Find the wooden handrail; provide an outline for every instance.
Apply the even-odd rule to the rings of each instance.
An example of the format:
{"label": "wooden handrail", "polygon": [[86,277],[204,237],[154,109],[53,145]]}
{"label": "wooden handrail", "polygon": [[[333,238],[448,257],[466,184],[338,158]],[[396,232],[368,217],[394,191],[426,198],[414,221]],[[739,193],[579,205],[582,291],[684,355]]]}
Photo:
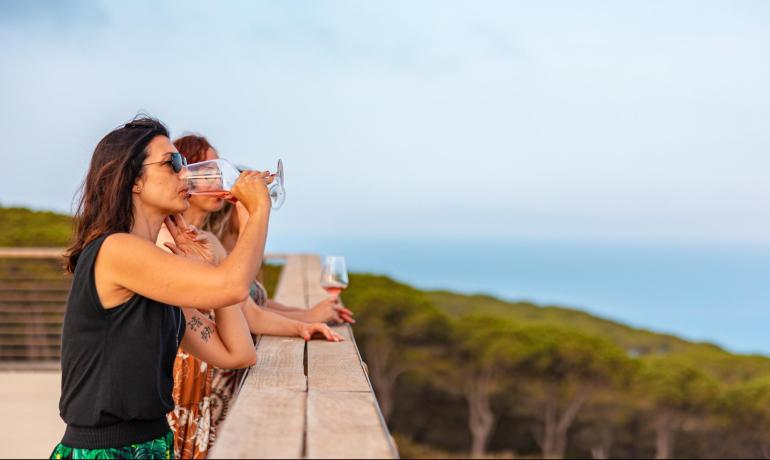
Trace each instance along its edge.
{"label": "wooden handrail", "polygon": [[34,259],[41,259],[62,258],[66,248],[58,247],[0,247],[0,258],[11,258]]}
{"label": "wooden handrail", "polygon": [[[384,420],[349,325],[333,328],[347,339],[339,344],[317,340],[306,343],[300,338],[261,336],[257,345],[258,360],[245,379],[235,403],[220,429],[216,444],[210,453],[209,458],[398,458],[398,453]],[[280,303],[308,308],[328,296],[319,286],[321,263],[316,255],[288,255],[280,277],[275,298]]]}

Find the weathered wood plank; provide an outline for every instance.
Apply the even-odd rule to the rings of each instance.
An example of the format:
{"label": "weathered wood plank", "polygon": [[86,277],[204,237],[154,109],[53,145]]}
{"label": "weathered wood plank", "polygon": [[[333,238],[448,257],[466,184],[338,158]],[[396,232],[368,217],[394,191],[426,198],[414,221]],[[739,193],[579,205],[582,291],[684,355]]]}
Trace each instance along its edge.
{"label": "weathered wood plank", "polygon": [[393,458],[398,457],[389,441],[389,433],[384,429],[374,397],[371,393],[346,392],[331,392],[310,390],[308,394],[307,413],[306,458]]}
{"label": "weathered wood plank", "polygon": [[225,458],[301,458],[302,454],[307,393],[274,388],[254,391],[242,391],[227,418],[220,429],[217,441],[209,455],[211,459]]}
{"label": "weathered wood plank", "polygon": [[307,391],[307,379],[304,372],[304,351],[305,344],[302,339],[297,338],[262,336],[257,348],[257,363],[252,368],[244,384],[244,388],[248,387],[256,389],[277,388],[298,391]]}
{"label": "weathered wood plank", "polygon": [[[306,412],[307,382],[304,370],[305,342],[300,339],[283,337],[261,336],[257,345],[257,363],[250,370],[244,381],[232,410],[220,429],[217,441],[209,457],[214,458],[301,458],[304,440],[304,428]],[[281,303],[305,305],[304,284],[304,261],[302,256],[291,255],[286,257],[286,262],[280,275],[275,298]]]}
{"label": "weathered wood plank", "polygon": [[307,344],[308,376],[308,389],[313,390],[366,392],[372,391],[366,379],[354,341],[349,331],[349,326],[345,325],[333,328],[345,336],[345,341],[337,343],[317,340],[312,341]]}
{"label": "weathered wood plank", "polygon": [[[358,353],[351,327],[343,324],[334,328],[347,340],[341,343],[313,341],[306,344],[300,339],[262,336],[257,346],[258,361],[248,374],[232,411],[222,427],[211,458],[302,458],[349,458],[398,458],[397,453],[381,415]],[[313,255],[288,255],[280,277],[275,298],[282,303],[306,308],[328,297],[320,286],[321,259]],[[305,352],[307,355],[307,377],[304,368]]]}

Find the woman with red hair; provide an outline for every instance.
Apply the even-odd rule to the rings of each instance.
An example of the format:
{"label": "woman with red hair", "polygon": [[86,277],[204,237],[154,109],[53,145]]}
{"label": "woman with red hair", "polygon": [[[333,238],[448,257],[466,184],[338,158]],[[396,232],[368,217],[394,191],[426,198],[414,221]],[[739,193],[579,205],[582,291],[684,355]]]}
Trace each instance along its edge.
{"label": "woman with red hair", "polygon": [[[232,401],[239,378],[243,373],[237,370],[214,367],[190,354],[182,347],[178,351],[174,366],[174,395],[175,408],[167,417],[174,433],[174,453],[181,458],[204,458],[216,439],[216,428],[224,418]],[[332,332],[324,323],[338,318],[336,302],[329,298],[309,311],[282,306],[294,320],[260,308],[266,301],[266,295],[261,287],[253,280],[250,291],[252,295],[242,304],[241,308],[251,333],[284,336],[299,336],[307,340],[317,333],[323,334],[328,340],[339,340],[339,336]],[[197,228],[205,226],[209,215],[220,210],[225,203],[221,197],[194,195],[189,198],[190,207],[184,214],[185,222]],[[190,164],[218,158],[217,152],[203,136],[187,135],[175,140],[174,145]],[[212,245],[215,264],[227,257],[227,252],[215,235],[202,231]],[[156,244],[162,246],[171,240],[170,233],[161,231]]]}

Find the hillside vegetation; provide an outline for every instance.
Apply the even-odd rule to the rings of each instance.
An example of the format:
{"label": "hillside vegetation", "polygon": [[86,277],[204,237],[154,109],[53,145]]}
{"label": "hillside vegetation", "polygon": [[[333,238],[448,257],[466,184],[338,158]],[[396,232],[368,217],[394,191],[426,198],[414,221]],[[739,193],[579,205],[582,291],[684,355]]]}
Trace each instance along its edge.
{"label": "hillside vegetation", "polygon": [[0,206],[0,246],[5,247],[60,247],[68,245],[72,231],[72,220],[70,216],[48,211],[35,211],[24,208],[15,207],[5,208]]}
{"label": "hillside vegetation", "polygon": [[466,456],[571,458],[763,458],[770,454],[770,359],[766,356],[733,354],[712,344],[692,342],[670,335],[634,328],[573,309],[504,301],[483,295],[465,295],[442,291],[425,292],[380,275],[354,274],[344,296],[347,306],[356,311],[355,333],[384,414],[397,438],[404,457]]}

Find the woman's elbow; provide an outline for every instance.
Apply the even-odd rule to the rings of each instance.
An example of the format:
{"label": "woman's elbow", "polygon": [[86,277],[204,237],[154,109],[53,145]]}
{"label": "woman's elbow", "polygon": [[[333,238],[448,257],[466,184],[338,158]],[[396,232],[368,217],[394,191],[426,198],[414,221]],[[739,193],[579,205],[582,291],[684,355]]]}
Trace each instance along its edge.
{"label": "woman's elbow", "polygon": [[255,365],[257,361],[257,354],[255,349],[248,353],[244,353],[242,357],[240,357],[237,364],[234,368],[239,369],[251,367]]}
{"label": "woman's elbow", "polygon": [[247,361],[246,362],[244,367],[251,367],[257,364],[257,354],[255,349],[249,356]]}
{"label": "woman's elbow", "polygon": [[227,302],[225,306],[234,305],[240,303],[246,299],[249,295],[249,290],[248,286],[231,285],[224,290],[223,294]]}
{"label": "woman's elbow", "polygon": [[218,367],[225,369],[241,369],[250,367],[256,364],[257,358],[256,350],[252,348],[252,350],[230,355],[227,359],[220,362]]}

